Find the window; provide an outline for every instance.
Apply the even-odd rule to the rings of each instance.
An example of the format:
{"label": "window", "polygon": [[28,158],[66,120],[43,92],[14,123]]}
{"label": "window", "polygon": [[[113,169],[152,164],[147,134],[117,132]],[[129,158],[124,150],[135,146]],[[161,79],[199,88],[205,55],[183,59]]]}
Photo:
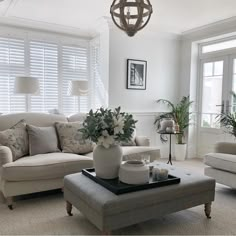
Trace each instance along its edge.
{"label": "window", "polygon": [[234,48],[236,47],[236,39],[232,39],[234,40],[230,40],[222,42],[217,43],[204,46],[202,46],[202,52],[203,54],[206,53],[214,52],[227,49]]}
{"label": "window", "polygon": [[14,81],[16,76],[25,75],[25,67],[24,44],[24,40],[15,38],[5,38],[1,37],[0,40],[0,112],[3,113],[17,112],[21,112],[25,111],[25,96],[19,95],[14,94]]}
{"label": "window", "polygon": [[31,96],[31,104],[30,102],[32,112],[42,112],[47,111],[51,109],[58,108],[58,101],[59,99],[58,92],[58,46],[55,44],[47,43],[38,41],[30,41],[30,75],[39,79],[40,85],[40,94],[35,96]]}
{"label": "window", "polygon": [[89,108],[89,103],[91,99],[87,96],[75,97],[68,96],[68,86],[70,80],[88,80],[89,64],[88,65],[89,58],[88,41],[80,41],[68,39],[42,40],[38,40],[37,37],[31,38],[31,34],[17,38],[9,36],[5,37],[0,37],[0,113],[21,112],[26,111],[26,99],[25,95],[14,94],[14,82],[16,76],[20,76],[29,75],[38,78],[40,83],[40,93],[29,97],[29,111],[34,112],[47,112],[53,109],[58,109],[66,115],[78,112],[87,112]]}
{"label": "window", "polygon": [[62,87],[63,91],[63,109],[64,113],[68,114],[80,111],[81,112],[87,112],[88,110],[88,96],[72,97],[68,95],[68,91],[69,81],[72,80],[87,80],[88,74],[88,56],[87,48],[78,47],[72,46],[63,46],[62,49],[62,73],[63,83]]}
{"label": "window", "polygon": [[222,98],[223,76],[223,71],[224,61],[212,61],[214,62],[209,62],[203,63],[203,68],[202,89],[202,124],[201,126],[205,128],[220,128],[219,124],[216,120],[217,115],[221,112],[221,107],[218,105],[222,103]]}
{"label": "window", "polygon": [[101,62],[102,58],[101,55],[100,40],[98,39],[96,39],[92,41],[90,46],[91,56],[91,76],[93,84],[93,92],[92,103],[94,108],[96,109],[102,106],[107,106],[107,97],[108,97],[105,86],[104,85],[104,81],[102,80],[101,69]]}

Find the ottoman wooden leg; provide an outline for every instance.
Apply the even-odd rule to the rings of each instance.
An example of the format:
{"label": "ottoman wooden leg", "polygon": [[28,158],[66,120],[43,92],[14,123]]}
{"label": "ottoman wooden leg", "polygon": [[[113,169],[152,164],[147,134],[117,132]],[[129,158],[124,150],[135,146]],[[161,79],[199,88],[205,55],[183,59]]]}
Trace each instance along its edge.
{"label": "ottoman wooden leg", "polygon": [[205,213],[208,219],[211,219],[211,207],[212,203],[206,203],[205,206]]}
{"label": "ottoman wooden leg", "polygon": [[73,216],[72,211],[72,204],[70,202],[66,201],[66,207],[67,213],[69,216]]}
{"label": "ottoman wooden leg", "polygon": [[7,197],[6,200],[7,205],[10,210],[13,210],[13,197]]}

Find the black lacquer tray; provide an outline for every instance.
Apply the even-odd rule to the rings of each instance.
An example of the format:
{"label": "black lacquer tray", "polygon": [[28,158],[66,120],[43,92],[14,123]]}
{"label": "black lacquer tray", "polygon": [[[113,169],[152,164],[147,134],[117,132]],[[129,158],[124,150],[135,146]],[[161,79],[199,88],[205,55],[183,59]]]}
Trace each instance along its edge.
{"label": "black lacquer tray", "polygon": [[144,190],[148,189],[161,187],[180,183],[181,179],[172,175],[169,175],[167,180],[161,181],[153,181],[151,175],[150,178],[149,183],[140,185],[131,185],[120,182],[118,178],[109,180],[100,178],[96,176],[94,168],[90,168],[88,169],[83,169],[82,172],[83,174],[97,183],[101,185],[115,194],[118,195],[132,192]]}

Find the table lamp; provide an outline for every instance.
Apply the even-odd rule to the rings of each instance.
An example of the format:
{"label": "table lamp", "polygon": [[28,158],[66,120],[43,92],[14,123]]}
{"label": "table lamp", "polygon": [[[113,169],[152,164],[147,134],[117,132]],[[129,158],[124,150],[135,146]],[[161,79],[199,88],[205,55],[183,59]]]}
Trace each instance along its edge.
{"label": "table lamp", "polygon": [[38,96],[40,87],[39,84],[39,80],[36,78],[34,77],[20,76],[15,78],[14,89],[14,93],[17,94],[25,94],[26,98],[26,110],[28,113],[29,109],[29,99],[31,95],[36,94],[37,94]]}
{"label": "table lamp", "polygon": [[84,80],[71,80],[69,84],[68,93],[68,95],[73,96],[86,96],[88,93],[88,81]]}
{"label": "table lamp", "polygon": [[[71,80],[69,84],[68,91],[68,95],[73,96],[79,98],[79,103],[80,105],[80,100],[81,98],[79,97],[83,96],[87,96],[88,94],[88,81],[84,80]],[[78,110],[80,110],[79,108],[78,106]]]}

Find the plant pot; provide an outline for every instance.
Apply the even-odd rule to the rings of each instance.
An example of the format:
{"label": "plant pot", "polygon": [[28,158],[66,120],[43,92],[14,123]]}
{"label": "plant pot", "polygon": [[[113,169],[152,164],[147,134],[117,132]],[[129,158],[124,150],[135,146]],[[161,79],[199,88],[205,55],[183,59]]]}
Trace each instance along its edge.
{"label": "plant pot", "polygon": [[114,145],[109,148],[108,149],[100,145],[96,146],[93,152],[93,156],[95,171],[97,176],[104,179],[113,179],[118,177],[119,170],[122,160],[122,150],[120,146],[118,145]]}
{"label": "plant pot", "polygon": [[187,144],[175,144],[175,157],[177,161],[184,161],[186,157],[187,148]]}

